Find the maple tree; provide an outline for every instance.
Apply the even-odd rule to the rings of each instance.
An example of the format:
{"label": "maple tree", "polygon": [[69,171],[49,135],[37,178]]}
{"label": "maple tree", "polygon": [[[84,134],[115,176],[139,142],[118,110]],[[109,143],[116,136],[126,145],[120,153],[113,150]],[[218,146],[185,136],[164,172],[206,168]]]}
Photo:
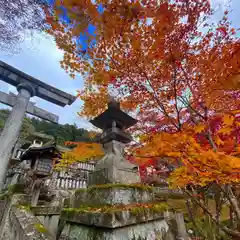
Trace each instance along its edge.
{"label": "maple tree", "polygon": [[[74,146],[73,150],[64,152],[58,162],[55,166],[56,169],[60,169],[69,167],[73,164],[77,162],[86,162],[90,160],[97,160],[104,156],[104,152],[102,148],[101,144],[100,144],[96,142],[73,142],[69,141],[64,143],[67,146]],[[89,135],[92,139],[96,136],[96,132],[90,132]]]}
{"label": "maple tree", "polygon": [[[221,193],[228,198],[238,222],[240,221],[240,211],[239,202],[234,191],[235,185],[239,183],[240,178],[239,173],[239,138],[240,73],[239,69],[240,41],[236,34],[239,30],[231,27],[226,10],[220,21],[216,23],[210,21],[213,11],[208,0],[192,0],[158,1],[144,0],[140,1],[112,0],[93,1],[89,0],[83,1],[65,0],[67,1],[55,1],[54,12],[47,12],[47,20],[50,26],[48,33],[54,36],[58,47],[64,51],[64,57],[60,64],[73,78],[76,73],[81,73],[85,80],[84,90],[79,91],[79,96],[84,102],[80,115],[91,118],[105,110],[109,92],[113,91],[122,108],[133,113],[139,121],[130,130],[138,142],[128,146],[138,164],[146,163],[150,159],[156,159],[167,157],[174,162],[181,162],[181,166],[172,173],[170,180],[173,186],[183,188],[189,185],[202,188],[209,185],[216,185]],[[194,194],[192,190],[187,192],[192,201],[197,202],[221,229],[233,236],[240,236],[240,229],[222,227],[219,221],[219,216],[215,218],[209,210],[205,202]],[[77,40],[82,32],[86,33],[88,46],[85,50]],[[96,30],[93,35],[88,33],[89,24],[95,25]],[[103,8],[99,12],[99,3]]]}

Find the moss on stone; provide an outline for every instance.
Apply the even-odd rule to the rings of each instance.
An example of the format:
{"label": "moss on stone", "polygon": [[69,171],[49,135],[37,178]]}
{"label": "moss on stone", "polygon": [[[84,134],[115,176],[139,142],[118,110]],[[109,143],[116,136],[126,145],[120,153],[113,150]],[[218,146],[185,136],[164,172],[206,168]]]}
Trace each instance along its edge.
{"label": "moss on stone", "polygon": [[24,185],[22,184],[11,184],[13,185],[9,185],[7,189],[0,193],[0,200],[4,200],[9,197],[10,197],[14,194],[20,193],[23,194],[24,192]]}
{"label": "moss on stone", "polygon": [[0,200],[4,200],[10,196],[9,192],[5,192],[5,193],[0,194]]}
{"label": "moss on stone", "polygon": [[90,207],[82,206],[84,207],[76,208],[64,208],[61,214],[64,216],[68,217],[72,217],[76,214],[79,213],[88,212],[92,212],[92,208]]}
{"label": "moss on stone", "polygon": [[8,189],[9,194],[22,193],[24,193],[24,184],[21,184],[17,183],[19,184],[14,184],[9,186]]}
{"label": "moss on stone", "polygon": [[150,210],[156,213],[165,211],[169,210],[169,206],[167,204],[161,203],[157,203],[159,204],[153,204],[150,209],[152,209]]}
{"label": "moss on stone", "polygon": [[153,189],[151,186],[140,184],[122,184],[118,183],[116,184],[108,184],[98,185],[94,185],[88,188],[87,191],[90,191],[100,189],[118,188],[129,189],[136,189],[140,190],[151,191],[152,193]]}
{"label": "moss on stone", "polygon": [[131,209],[131,213],[133,213],[135,215],[142,215],[146,214],[148,210],[145,208],[140,207],[136,207]]}
{"label": "moss on stone", "polygon": [[82,188],[77,189],[75,191],[76,193],[87,192],[88,189]]}
{"label": "moss on stone", "polygon": [[26,205],[28,204],[24,205],[16,205],[17,208],[31,212],[30,211],[32,210],[32,206],[30,205]]}
{"label": "moss on stone", "polygon": [[136,237],[135,233],[131,239],[132,240],[147,240],[147,238],[143,238],[140,236]]}
{"label": "moss on stone", "polygon": [[168,205],[163,203],[156,203],[154,204],[146,204],[126,205],[115,205],[117,206],[106,205],[98,207],[82,206],[79,208],[64,208],[62,212],[62,215],[68,217],[73,217],[75,214],[80,213],[95,213],[99,212],[104,213],[110,213],[115,212],[130,211],[132,214],[137,215],[143,215],[147,213],[148,212],[156,213],[160,213],[165,211],[168,210]]}
{"label": "moss on stone", "polygon": [[40,233],[44,233],[48,231],[47,230],[42,224],[34,224],[34,228],[38,230]]}
{"label": "moss on stone", "polygon": [[161,213],[168,210],[169,209],[167,204],[162,203],[158,203],[156,204],[142,205],[138,207],[133,207],[135,208],[130,209],[130,213],[131,212],[136,215],[143,215],[148,213],[149,211],[153,213]]}

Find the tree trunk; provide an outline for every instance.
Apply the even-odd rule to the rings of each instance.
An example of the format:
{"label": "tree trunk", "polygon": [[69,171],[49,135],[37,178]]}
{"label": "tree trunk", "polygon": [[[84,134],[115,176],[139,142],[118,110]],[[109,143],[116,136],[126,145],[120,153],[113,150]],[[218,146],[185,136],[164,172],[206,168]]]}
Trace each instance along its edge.
{"label": "tree trunk", "polygon": [[230,226],[233,227],[234,223],[234,213],[231,205],[229,208],[230,222]]}
{"label": "tree trunk", "polygon": [[202,202],[192,196],[188,191],[184,191],[192,200],[193,201],[207,213],[216,224],[218,224],[218,225],[224,232],[233,237],[237,237],[237,239],[240,239],[240,231],[238,230],[231,229],[227,227],[222,224],[217,222],[216,217],[214,217],[210,211],[202,204]]}
{"label": "tree trunk", "polygon": [[221,198],[221,191],[220,193],[219,188],[216,187],[215,190],[214,198],[215,200],[215,209],[216,213],[217,229],[217,233],[219,236],[220,230],[219,226],[220,220],[222,207]]}
{"label": "tree trunk", "polygon": [[232,188],[230,184],[227,184],[226,187],[226,192],[227,190],[226,194],[229,201],[233,209],[233,211],[234,211],[238,222],[240,222],[240,209],[237,198],[236,197],[233,193]]}

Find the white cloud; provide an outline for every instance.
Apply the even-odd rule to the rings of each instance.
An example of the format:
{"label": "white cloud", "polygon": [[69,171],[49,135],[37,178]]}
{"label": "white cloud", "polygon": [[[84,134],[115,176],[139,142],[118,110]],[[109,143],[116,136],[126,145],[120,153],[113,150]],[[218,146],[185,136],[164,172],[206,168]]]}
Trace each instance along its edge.
{"label": "white cloud", "polygon": [[224,11],[226,7],[231,5],[231,1],[229,0],[210,0],[211,5],[213,9],[217,9],[219,8],[223,11]]}

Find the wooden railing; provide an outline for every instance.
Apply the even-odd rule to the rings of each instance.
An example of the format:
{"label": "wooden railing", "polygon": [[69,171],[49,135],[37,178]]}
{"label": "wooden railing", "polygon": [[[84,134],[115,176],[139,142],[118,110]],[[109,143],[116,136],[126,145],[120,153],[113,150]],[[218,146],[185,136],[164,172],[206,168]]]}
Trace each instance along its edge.
{"label": "wooden railing", "polygon": [[49,188],[58,190],[63,189],[67,190],[68,189],[74,189],[83,188],[87,188],[87,181],[86,179],[82,179],[70,177],[56,177],[58,178],[54,178],[45,180],[44,185],[44,186],[49,187]]}
{"label": "wooden railing", "polygon": [[94,164],[84,163],[77,163],[72,166],[66,169],[59,172],[54,172],[51,179],[49,179],[45,180],[45,184],[43,185],[47,186],[52,189],[70,189],[87,188],[88,178],[89,178],[89,174],[94,171]]}

